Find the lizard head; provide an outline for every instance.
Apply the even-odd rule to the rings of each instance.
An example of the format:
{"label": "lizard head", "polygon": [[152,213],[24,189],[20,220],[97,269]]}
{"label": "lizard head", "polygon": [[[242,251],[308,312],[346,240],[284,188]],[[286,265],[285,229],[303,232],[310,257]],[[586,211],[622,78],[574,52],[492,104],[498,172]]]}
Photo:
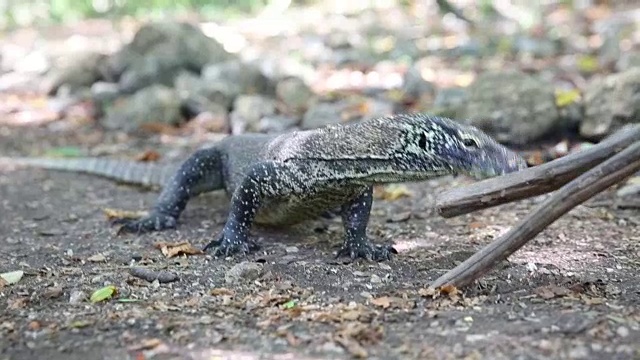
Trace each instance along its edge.
{"label": "lizard head", "polygon": [[417,122],[412,124],[414,131],[412,143],[413,153],[419,164],[420,152],[422,152],[424,160],[439,163],[442,169],[452,173],[468,175],[476,179],[482,179],[517,171],[527,167],[525,160],[519,155],[496,141],[488,135],[475,127],[458,123],[450,119],[423,115],[419,116],[412,116]]}

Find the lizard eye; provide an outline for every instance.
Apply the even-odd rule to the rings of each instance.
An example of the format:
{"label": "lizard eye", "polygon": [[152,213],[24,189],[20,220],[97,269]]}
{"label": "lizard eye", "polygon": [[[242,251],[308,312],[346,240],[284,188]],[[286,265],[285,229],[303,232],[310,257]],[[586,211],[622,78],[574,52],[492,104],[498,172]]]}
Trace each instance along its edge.
{"label": "lizard eye", "polygon": [[464,138],[462,141],[463,145],[468,148],[479,148],[479,145],[477,141],[471,138]]}

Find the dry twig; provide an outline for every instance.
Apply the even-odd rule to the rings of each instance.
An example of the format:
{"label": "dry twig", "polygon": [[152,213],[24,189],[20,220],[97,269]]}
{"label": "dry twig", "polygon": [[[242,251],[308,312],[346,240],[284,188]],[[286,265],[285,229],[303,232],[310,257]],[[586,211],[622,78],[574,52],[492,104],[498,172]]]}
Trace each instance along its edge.
{"label": "dry twig", "polygon": [[[472,256],[468,259],[433,282],[430,287],[436,288],[445,285],[452,285],[458,287],[465,286],[485,273],[498,263],[523,246],[545,228],[571,209],[611,186],[623,180],[640,169],[640,141],[637,141],[621,152],[575,179],[563,187],[541,204],[505,234]],[[620,140],[621,136],[614,136],[615,143]],[[640,134],[640,126],[635,128]]]}
{"label": "dry twig", "polygon": [[533,167],[517,172],[477,182],[464,187],[452,189],[443,193],[437,200],[436,206],[440,215],[444,217],[452,217],[514,201],[539,195],[558,189],[581,174],[614,155],[633,143],[640,140],[640,124],[623,128],[602,142],[588,149],[561,158],[542,165]]}

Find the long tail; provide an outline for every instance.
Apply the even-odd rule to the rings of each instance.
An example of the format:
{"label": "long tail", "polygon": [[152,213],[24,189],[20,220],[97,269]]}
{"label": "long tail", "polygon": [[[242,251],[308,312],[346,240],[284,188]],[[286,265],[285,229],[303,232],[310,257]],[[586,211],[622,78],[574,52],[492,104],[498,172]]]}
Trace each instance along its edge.
{"label": "long tail", "polygon": [[95,157],[67,158],[52,158],[24,157],[12,158],[0,157],[0,171],[4,166],[13,167],[31,167],[52,170],[83,173],[100,176],[109,179],[125,183],[149,187],[162,187],[173,175],[178,168],[180,164],[161,164],[146,162],[141,162]]}

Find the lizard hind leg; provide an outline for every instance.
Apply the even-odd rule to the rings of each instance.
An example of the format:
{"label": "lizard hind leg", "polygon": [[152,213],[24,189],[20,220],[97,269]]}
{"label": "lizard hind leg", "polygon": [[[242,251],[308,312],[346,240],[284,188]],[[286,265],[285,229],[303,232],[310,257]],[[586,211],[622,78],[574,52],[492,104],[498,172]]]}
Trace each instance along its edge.
{"label": "lizard hind leg", "polygon": [[358,258],[362,258],[379,261],[391,259],[391,254],[397,254],[397,252],[391,245],[375,245],[367,238],[366,231],[372,203],[372,187],[367,187],[361,194],[348,203],[342,205],[341,214],[345,233],[343,245],[335,257],[348,256],[353,259]]}
{"label": "lizard hind leg", "polygon": [[197,151],[181,164],[177,171],[165,185],[154,206],[148,215],[139,219],[120,218],[113,221],[113,225],[121,225],[118,233],[140,233],[175,228],[180,215],[185,208],[188,201],[199,194],[224,188],[223,187],[222,157],[219,149],[212,147]]}

